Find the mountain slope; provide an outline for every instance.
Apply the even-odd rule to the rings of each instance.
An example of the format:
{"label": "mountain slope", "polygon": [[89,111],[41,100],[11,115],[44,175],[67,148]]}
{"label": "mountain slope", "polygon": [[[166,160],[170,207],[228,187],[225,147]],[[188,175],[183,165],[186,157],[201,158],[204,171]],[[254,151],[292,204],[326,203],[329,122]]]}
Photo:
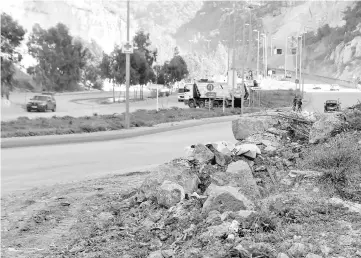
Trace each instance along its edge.
{"label": "mountain slope", "polygon": [[[63,0],[56,1],[34,0],[16,0],[7,2],[3,6],[3,11],[9,14],[30,32],[35,23],[39,23],[44,29],[55,25],[60,22],[68,26],[72,35],[80,37],[89,42],[93,40],[102,47],[105,52],[111,52],[115,44],[119,44],[126,41],[126,1],[104,0],[100,1],[88,0],[79,1]],[[175,43],[171,36],[176,29],[193,16],[202,3],[198,1],[180,2],[161,1],[145,2],[131,1],[130,24],[130,36],[134,35],[135,31],[142,27],[147,31],[151,33],[151,39],[156,47],[161,48],[160,55],[160,61],[164,61],[171,56]]]}

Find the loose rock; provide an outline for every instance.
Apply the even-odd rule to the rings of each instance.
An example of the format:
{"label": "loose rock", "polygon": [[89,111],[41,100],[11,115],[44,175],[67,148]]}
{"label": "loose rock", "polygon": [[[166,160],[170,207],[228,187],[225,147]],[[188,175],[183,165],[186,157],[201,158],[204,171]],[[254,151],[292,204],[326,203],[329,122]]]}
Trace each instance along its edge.
{"label": "loose rock", "polygon": [[168,208],[176,204],[185,198],[185,193],[183,187],[176,183],[167,180],[166,179],[160,187],[160,189],[157,194],[157,200],[159,205],[163,206]]}
{"label": "loose rock", "polygon": [[273,118],[269,117],[250,117],[244,116],[236,120],[232,121],[232,129],[235,139],[240,140],[242,140],[251,135],[258,132],[263,132],[272,125],[276,123],[276,122]]}
{"label": "loose rock", "polygon": [[310,131],[309,138],[309,143],[316,143],[321,142],[331,137],[332,132],[333,132],[341,127],[343,123],[337,115],[338,114],[323,114],[312,126]]}
{"label": "loose rock", "polygon": [[261,154],[261,152],[257,145],[253,144],[244,144],[236,146],[235,151],[236,155],[242,155],[250,158],[255,159],[257,154]]}
{"label": "loose rock", "polygon": [[194,172],[187,168],[182,165],[178,165],[173,163],[169,163],[160,166],[153,171],[144,181],[139,189],[137,198],[142,201],[153,198],[156,199],[160,190],[160,187],[166,180],[177,184],[181,186],[184,190],[184,194],[191,194],[197,191],[200,181],[198,177]]}
{"label": "loose rock", "polygon": [[209,196],[203,206],[202,212],[207,213],[212,210],[217,210],[222,213],[227,211],[252,210],[254,209],[254,205],[245,195],[241,193],[241,189],[239,188],[228,186],[219,186],[212,184],[208,188],[205,193]]}
{"label": "loose rock", "polygon": [[196,160],[200,163],[206,163],[210,161],[214,158],[214,155],[212,151],[204,145],[202,144],[197,144],[196,146],[195,144],[193,155],[195,160]]}

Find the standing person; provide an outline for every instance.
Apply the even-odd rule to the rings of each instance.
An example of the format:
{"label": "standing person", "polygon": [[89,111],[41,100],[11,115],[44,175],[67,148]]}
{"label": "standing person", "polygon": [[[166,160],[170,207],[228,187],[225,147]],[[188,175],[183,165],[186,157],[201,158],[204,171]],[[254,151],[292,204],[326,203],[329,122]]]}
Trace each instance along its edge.
{"label": "standing person", "polygon": [[297,111],[300,112],[302,111],[302,100],[300,97],[297,102],[298,106],[298,107]]}
{"label": "standing person", "polygon": [[298,102],[297,96],[295,96],[293,100],[293,111],[296,111],[296,107]]}

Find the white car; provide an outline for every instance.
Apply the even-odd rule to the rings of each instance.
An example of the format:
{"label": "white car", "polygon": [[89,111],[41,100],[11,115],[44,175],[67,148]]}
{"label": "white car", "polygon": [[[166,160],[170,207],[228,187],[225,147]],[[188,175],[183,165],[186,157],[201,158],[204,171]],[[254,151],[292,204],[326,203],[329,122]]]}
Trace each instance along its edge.
{"label": "white car", "polygon": [[339,91],[340,90],[340,86],[337,84],[332,84],[330,87],[330,91]]}

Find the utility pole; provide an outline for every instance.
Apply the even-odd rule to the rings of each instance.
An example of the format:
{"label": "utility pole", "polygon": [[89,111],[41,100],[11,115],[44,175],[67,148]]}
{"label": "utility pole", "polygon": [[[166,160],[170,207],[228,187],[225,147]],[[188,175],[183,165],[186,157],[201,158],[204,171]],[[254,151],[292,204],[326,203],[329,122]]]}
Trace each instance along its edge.
{"label": "utility pole", "polygon": [[299,85],[301,84],[302,80],[302,35],[301,37],[300,44],[301,42],[300,51],[300,78]]}
{"label": "utility pole", "polygon": [[235,63],[236,42],[236,31],[235,33],[236,21],[235,4],[233,1],[233,16],[234,14],[233,21],[233,51],[232,60],[233,66],[232,64],[233,69],[232,76],[232,93],[233,91],[232,98],[232,109],[234,109],[234,93],[235,89],[236,79],[237,78],[235,72],[236,72]]}
{"label": "utility pole", "polygon": [[258,43],[257,48],[257,80],[259,80],[259,60],[260,44],[260,32],[257,30],[252,30],[256,32],[257,32],[257,39]]}
{"label": "utility pole", "polygon": [[243,30],[242,35],[242,49],[243,51],[242,56],[243,54],[242,61],[242,76],[241,95],[241,115],[243,115],[244,107],[244,94],[243,94],[245,90],[244,88],[245,80],[245,45],[245,28],[246,22],[245,24],[245,20],[243,17],[242,22],[242,26]]}
{"label": "utility pole", "polygon": [[[126,129],[129,129],[130,127],[130,123],[129,104],[129,96],[130,78],[130,53],[126,53],[126,106],[125,123]],[[130,15],[130,6],[130,0],[128,0],[127,3],[127,43],[128,45],[130,40],[129,33],[129,29],[130,23],[129,25]]]}
{"label": "utility pole", "polygon": [[288,37],[286,37],[285,48],[284,53],[285,57],[284,66],[284,75],[286,79],[287,77],[287,57],[288,41]]}
{"label": "utility pole", "polygon": [[268,76],[268,66],[267,62],[268,54],[268,44],[267,35],[266,33],[265,40],[266,40],[265,43],[265,48],[266,52],[265,50],[266,64],[266,76]]}

